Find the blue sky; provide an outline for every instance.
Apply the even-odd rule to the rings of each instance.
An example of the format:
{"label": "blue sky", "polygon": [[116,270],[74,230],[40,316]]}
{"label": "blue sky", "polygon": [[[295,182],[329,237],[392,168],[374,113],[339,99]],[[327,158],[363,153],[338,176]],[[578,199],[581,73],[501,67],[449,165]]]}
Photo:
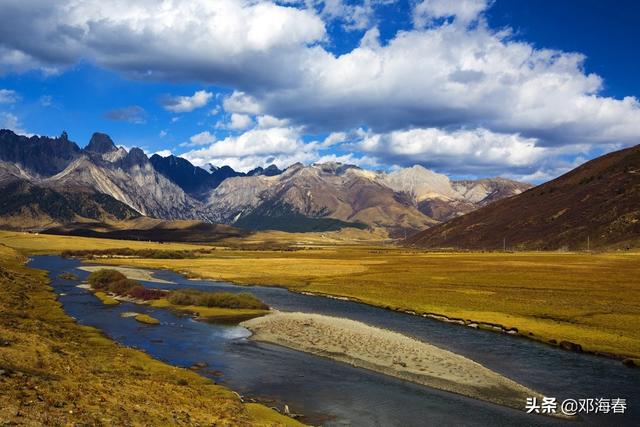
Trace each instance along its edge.
{"label": "blue sky", "polygon": [[63,129],[82,147],[94,131],[108,132],[119,145],[143,147],[148,153],[179,154],[197,164],[228,164],[242,171],[274,162],[282,168],[292,163],[338,160],[380,170],[419,164],[457,178],[501,175],[536,182],[547,180],[601,153],[640,143],[640,59],[637,54],[640,31],[633,18],[640,15],[640,3],[633,1],[562,0],[495,1],[477,0],[310,0],[302,1],[206,0],[153,2],[97,1],[0,0],[6,26],[0,30],[0,125],[25,134],[59,135]]}

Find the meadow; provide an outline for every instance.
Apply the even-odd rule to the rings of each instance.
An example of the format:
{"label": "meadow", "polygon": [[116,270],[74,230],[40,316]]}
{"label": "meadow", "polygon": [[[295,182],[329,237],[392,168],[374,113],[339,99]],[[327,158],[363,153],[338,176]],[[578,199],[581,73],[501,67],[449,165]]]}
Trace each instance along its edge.
{"label": "meadow", "polygon": [[[103,258],[100,263],[153,268],[169,268],[192,277],[230,281],[240,284],[276,285],[300,291],[348,297],[380,307],[443,315],[449,317],[496,324],[518,329],[520,335],[546,342],[567,341],[581,345],[584,350],[640,359],[640,255],[636,252],[588,253],[542,252],[508,253],[459,253],[429,252],[363,241],[356,245],[328,240],[324,235],[292,236],[266,233],[252,236],[250,240],[221,242],[216,250],[193,259]],[[25,251],[43,252],[43,238],[50,252],[60,251],[62,246],[73,246],[71,241],[58,242],[59,236],[38,236],[40,241],[0,234],[0,243],[15,245]],[[85,240],[78,245],[108,247],[104,240],[92,243]],[[287,242],[297,250],[269,250],[270,246],[282,248]],[[128,246],[128,242],[114,241],[112,247]],[[186,249],[147,244],[151,248],[161,246],[165,249]]]}

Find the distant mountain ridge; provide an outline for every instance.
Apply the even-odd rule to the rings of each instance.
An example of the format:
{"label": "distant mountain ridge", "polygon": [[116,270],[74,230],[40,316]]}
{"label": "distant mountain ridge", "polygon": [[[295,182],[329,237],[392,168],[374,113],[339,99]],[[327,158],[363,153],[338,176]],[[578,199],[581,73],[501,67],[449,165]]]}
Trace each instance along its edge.
{"label": "distant mountain ridge", "polygon": [[409,238],[407,243],[428,248],[443,248],[500,250],[504,248],[553,250],[558,249],[581,250],[597,248],[638,246],[640,242],[640,145],[596,158],[555,179],[516,196],[494,202],[463,216],[419,233]]}
{"label": "distant mountain ridge", "polygon": [[[501,178],[472,181],[452,181],[446,176],[418,166],[390,172],[370,171],[351,165],[332,163],[309,165],[295,164],[282,171],[273,164],[265,168],[258,167],[247,173],[238,172],[227,166],[203,169],[180,157],[152,155],[150,159],[140,148],[125,149],[117,146],[107,134],[95,132],[85,148],[81,148],[64,133],[59,138],[19,136],[8,130],[0,130],[0,172],[5,176],[3,188],[10,193],[33,194],[44,191],[70,203],[85,204],[93,207],[57,215],[47,206],[39,206],[37,197],[13,197],[11,207],[15,212],[29,212],[34,225],[41,214],[43,223],[57,225],[81,221],[116,221],[142,215],[168,220],[196,220],[240,226],[251,229],[273,228],[288,231],[322,231],[347,227],[384,229],[393,235],[401,235],[429,227],[482,206],[492,200],[517,194],[531,186]],[[16,223],[15,215],[8,222]],[[83,195],[80,202],[76,195]]]}
{"label": "distant mountain ridge", "polygon": [[[388,173],[377,171],[368,171],[355,166],[336,163],[326,163],[307,166],[300,164],[291,165],[283,174],[272,177],[267,176],[235,177],[223,181],[221,185],[211,191],[208,201],[217,222],[246,224],[248,216],[253,224],[259,223],[261,218],[278,216],[284,218],[302,215],[311,218],[332,218],[356,226],[364,224],[369,226],[386,229],[396,235],[434,225],[441,221],[470,211],[480,206],[490,197],[505,197],[520,193],[532,186],[504,179],[489,179],[481,181],[450,181],[448,177],[418,166]],[[460,189],[475,196],[471,201]]]}

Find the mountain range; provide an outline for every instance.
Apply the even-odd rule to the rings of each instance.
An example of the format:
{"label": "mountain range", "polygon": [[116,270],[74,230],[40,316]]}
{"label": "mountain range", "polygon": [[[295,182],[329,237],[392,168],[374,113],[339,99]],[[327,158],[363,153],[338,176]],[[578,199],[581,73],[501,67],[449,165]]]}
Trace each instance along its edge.
{"label": "mountain range", "polygon": [[519,194],[532,186],[502,178],[467,181],[452,181],[446,176],[418,166],[387,172],[366,170],[352,165],[329,163],[309,165],[295,164],[282,171],[273,165],[243,173],[226,166],[201,168],[180,157],[152,155],[150,159],[140,148],[125,149],[118,146],[105,133],[95,133],[83,149],[69,139],[66,133],[56,138],[18,135],[9,130],[0,130],[0,190],[3,196],[0,206],[0,225],[5,227],[40,229],[78,223],[112,223],[144,216],[166,220],[195,220],[207,223],[221,223],[249,229],[277,229],[287,231],[323,231],[349,227],[381,229],[395,236],[422,230],[504,198]]}
{"label": "mountain range", "polygon": [[579,250],[609,247],[627,248],[637,246],[640,242],[640,145],[596,158],[553,180],[512,197],[497,201],[465,215],[429,229],[410,237],[407,242],[412,245],[430,248],[478,249],[495,250],[509,249],[530,250],[534,249],[551,250],[562,249]]}

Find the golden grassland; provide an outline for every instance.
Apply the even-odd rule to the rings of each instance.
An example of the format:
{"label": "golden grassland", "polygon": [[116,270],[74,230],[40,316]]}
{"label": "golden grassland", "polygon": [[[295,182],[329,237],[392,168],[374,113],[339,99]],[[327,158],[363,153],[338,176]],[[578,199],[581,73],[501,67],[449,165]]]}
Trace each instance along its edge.
{"label": "golden grassland", "polygon": [[146,314],[138,314],[133,318],[137,321],[141,323],[152,325],[156,325],[160,323],[159,320],[153,317]]}
{"label": "golden grassland", "polygon": [[265,407],[254,404],[243,404],[234,393],[188,370],[170,366],[154,359],[140,351],[121,347],[93,328],[79,325],[65,314],[48,285],[45,272],[24,268],[25,258],[7,246],[0,246],[0,409],[0,422],[23,425],[222,425],[226,426],[273,425],[301,425],[295,421]]}
{"label": "golden grassland", "polygon": [[[153,268],[169,268],[192,277],[230,281],[241,284],[278,285],[296,290],[348,297],[381,307],[439,314],[451,317],[498,324],[519,330],[521,334],[540,340],[570,341],[582,345],[585,350],[610,353],[640,359],[640,252],[585,253],[538,252],[518,253],[458,253],[430,252],[387,246],[375,246],[370,242],[363,244],[322,245],[325,235],[318,233],[306,237],[307,241],[297,244],[297,251],[260,250],[272,243],[299,242],[303,236],[278,233],[260,233],[251,237],[244,246],[238,239],[218,245],[229,245],[197,259],[101,259],[101,263]],[[0,242],[20,248],[29,253],[43,251],[42,242],[22,236],[8,236],[0,231]],[[59,236],[46,236],[49,252],[62,250]],[[90,248],[107,244],[96,239],[85,239],[77,244]],[[115,241],[112,247],[126,247],[129,242]],[[159,249],[168,249],[166,245],[146,244]],[[73,242],[65,241],[65,246],[72,246]],[[247,250],[253,244],[257,250]]]}
{"label": "golden grassland", "polygon": [[143,241],[127,241],[112,239],[105,239],[68,236],[58,236],[34,233],[7,231],[0,231],[0,242],[10,247],[20,250],[25,250],[32,254],[42,254],[59,253],[66,250],[96,250],[117,248],[146,249],[171,250],[192,250],[201,247],[211,247],[206,245],[196,245],[184,243],[166,243],[162,244]]}
{"label": "golden grassland", "polygon": [[101,300],[103,304],[108,305],[118,305],[119,301],[113,297],[104,292],[100,291],[96,291],[98,292],[94,292],[94,296]]}

